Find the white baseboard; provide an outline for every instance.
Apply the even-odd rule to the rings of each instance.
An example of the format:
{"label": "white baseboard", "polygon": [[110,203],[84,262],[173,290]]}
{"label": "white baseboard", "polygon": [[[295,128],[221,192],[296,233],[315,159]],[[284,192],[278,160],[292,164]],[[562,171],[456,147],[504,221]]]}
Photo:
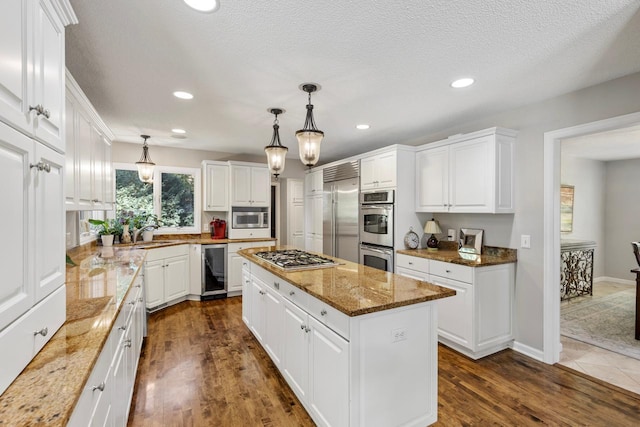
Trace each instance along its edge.
{"label": "white baseboard", "polygon": [[544,362],[544,355],[543,351],[534,348],[521,343],[514,340],[512,348],[513,350],[532,358],[541,362]]}
{"label": "white baseboard", "polygon": [[622,284],[635,286],[636,282],[633,280],[623,279],[605,276],[599,276],[601,277],[594,278],[593,282],[595,283],[602,282],[610,282]]}

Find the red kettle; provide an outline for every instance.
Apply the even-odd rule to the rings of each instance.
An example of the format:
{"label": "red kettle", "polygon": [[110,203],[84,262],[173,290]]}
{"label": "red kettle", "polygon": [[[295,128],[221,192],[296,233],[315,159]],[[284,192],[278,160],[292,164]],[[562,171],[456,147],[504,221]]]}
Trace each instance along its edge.
{"label": "red kettle", "polygon": [[221,219],[215,218],[210,223],[210,230],[212,239],[224,239],[226,232],[226,221]]}

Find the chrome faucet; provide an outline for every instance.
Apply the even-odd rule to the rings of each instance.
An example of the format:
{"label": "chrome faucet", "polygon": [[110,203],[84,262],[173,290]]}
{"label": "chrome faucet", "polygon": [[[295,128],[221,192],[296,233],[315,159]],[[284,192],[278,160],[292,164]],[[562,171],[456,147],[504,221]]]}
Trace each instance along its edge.
{"label": "chrome faucet", "polygon": [[133,244],[136,244],[138,236],[145,230],[154,229],[154,226],[149,225],[147,226],[146,226],[136,230],[134,230],[133,235]]}

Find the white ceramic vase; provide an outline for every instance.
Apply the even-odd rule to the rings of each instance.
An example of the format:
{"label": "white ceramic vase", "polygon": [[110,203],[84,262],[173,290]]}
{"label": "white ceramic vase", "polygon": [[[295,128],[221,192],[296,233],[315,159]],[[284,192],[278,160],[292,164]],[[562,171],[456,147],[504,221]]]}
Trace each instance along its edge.
{"label": "white ceramic vase", "polygon": [[114,237],[114,235],[102,235],[101,238],[102,243],[104,247],[109,247],[113,245]]}

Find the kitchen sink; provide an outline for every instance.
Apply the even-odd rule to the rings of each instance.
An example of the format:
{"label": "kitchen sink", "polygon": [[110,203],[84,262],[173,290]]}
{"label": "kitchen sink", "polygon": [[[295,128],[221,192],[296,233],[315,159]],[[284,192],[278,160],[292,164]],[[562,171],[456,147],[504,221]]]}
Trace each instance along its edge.
{"label": "kitchen sink", "polygon": [[178,240],[158,240],[156,241],[138,242],[130,246],[134,249],[140,249],[158,247],[185,243],[184,241]]}

